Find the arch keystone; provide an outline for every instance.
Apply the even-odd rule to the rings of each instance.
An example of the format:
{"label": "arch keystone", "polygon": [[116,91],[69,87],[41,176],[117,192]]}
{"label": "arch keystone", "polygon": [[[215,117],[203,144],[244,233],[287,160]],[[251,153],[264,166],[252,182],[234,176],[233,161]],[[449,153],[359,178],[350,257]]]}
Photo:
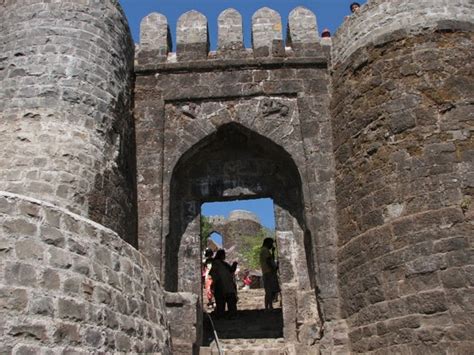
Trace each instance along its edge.
{"label": "arch keystone", "polygon": [[154,12],[143,18],[140,25],[140,51],[138,57],[140,62],[147,62],[148,58],[154,61],[162,61],[166,60],[167,56],[171,49],[171,39],[169,27],[167,19],[164,15]]}
{"label": "arch keystone", "polygon": [[177,46],[176,51],[178,60],[182,61],[206,59],[209,51],[209,44],[208,27],[207,18],[198,11],[192,10],[180,16],[178,20],[176,38]]}
{"label": "arch keystone", "polygon": [[254,56],[259,57],[266,57],[270,56],[275,57],[279,57],[284,55],[284,51],[282,31],[282,27],[281,16],[275,11],[267,7],[264,7],[255,12],[252,18],[252,43],[254,51]]}
{"label": "arch keystone", "polygon": [[290,12],[288,21],[287,32],[287,44],[292,47],[296,55],[312,55],[315,50],[320,49],[319,45],[320,41],[317,25],[317,20],[315,14],[305,7],[298,7]]}
{"label": "arch keystone", "polygon": [[240,51],[244,49],[243,42],[242,17],[240,13],[234,9],[230,8],[225,10],[219,15],[218,20],[218,51],[222,53],[229,51]]}

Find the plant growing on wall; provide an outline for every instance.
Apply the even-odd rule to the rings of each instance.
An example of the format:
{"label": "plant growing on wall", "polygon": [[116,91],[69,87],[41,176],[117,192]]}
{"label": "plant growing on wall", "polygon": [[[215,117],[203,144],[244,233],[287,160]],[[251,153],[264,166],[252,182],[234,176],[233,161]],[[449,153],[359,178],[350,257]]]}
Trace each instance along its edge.
{"label": "plant growing on wall", "polygon": [[205,250],[207,246],[207,242],[212,232],[212,226],[207,217],[201,215],[200,225],[201,225],[200,237],[201,245],[201,250]]}

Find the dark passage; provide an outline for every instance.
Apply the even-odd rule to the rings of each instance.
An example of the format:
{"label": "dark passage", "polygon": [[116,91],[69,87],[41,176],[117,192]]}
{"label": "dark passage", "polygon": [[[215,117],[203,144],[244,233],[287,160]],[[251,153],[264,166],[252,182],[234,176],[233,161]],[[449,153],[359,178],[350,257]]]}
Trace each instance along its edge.
{"label": "dark passage", "polygon": [[[216,329],[219,339],[258,339],[283,338],[283,322],[282,309],[279,302],[274,304],[275,309],[271,311],[267,311],[263,310],[263,289],[253,289],[239,292],[238,313],[236,317],[232,319],[225,319],[227,318],[217,319],[213,318],[214,325]],[[214,341],[214,337],[210,321],[208,316],[204,313],[203,336],[203,346],[207,346]]]}

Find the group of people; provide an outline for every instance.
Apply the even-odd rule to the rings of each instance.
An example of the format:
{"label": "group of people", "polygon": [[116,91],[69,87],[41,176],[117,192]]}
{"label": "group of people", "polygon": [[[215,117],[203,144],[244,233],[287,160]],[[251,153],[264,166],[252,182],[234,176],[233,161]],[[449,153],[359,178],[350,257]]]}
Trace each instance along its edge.
{"label": "group of people", "polygon": [[[350,5],[350,10],[352,14],[356,13],[360,10],[361,6],[361,4],[357,2],[352,2]],[[321,37],[323,38],[327,38],[331,37],[331,33],[330,33],[329,29],[325,28],[321,33]]]}
{"label": "group of people", "polygon": [[[205,289],[205,294],[209,306],[213,305],[215,300],[215,309],[214,311],[216,318],[224,317],[227,306],[227,314],[229,318],[235,317],[237,313],[237,288],[235,280],[235,274],[238,263],[234,261],[231,265],[225,261],[226,255],[224,248],[216,251],[215,256],[211,249],[206,249],[204,256],[203,267],[203,282]],[[278,265],[275,261],[275,252],[274,240],[266,237],[260,250],[259,260],[262,271],[262,276],[265,293],[265,309],[269,310],[273,309],[273,303],[277,298],[280,291],[277,273]],[[244,289],[248,289],[252,281],[248,271],[245,271],[243,278]]]}

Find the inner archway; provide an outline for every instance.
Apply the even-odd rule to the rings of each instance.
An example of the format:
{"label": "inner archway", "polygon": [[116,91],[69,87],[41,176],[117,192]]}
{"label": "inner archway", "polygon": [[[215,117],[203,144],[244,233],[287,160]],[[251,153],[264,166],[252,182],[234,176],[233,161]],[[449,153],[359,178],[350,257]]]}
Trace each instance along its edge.
{"label": "inner archway", "polygon": [[164,277],[166,289],[170,291],[185,291],[201,295],[201,282],[200,213],[202,203],[212,201],[224,201],[266,197],[274,199],[275,233],[279,249],[278,260],[280,267],[280,277],[283,309],[287,309],[289,313],[283,312],[285,337],[290,336],[296,332],[296,315],[299,311],[293,306],[298,298],[305,297],[312,300],[304,305],[312,309],[309,322],[318,322],[319,318],[307,260],[312,251],[305,248],[305,237],[309,232],[305,224],[302,181],[299,170],[286,150],[269,139],[258,134],[239,124],[231,123],[223,126],[196,144],[181,156],[173,171],[170,188],[170,218],[169,233],[165,238],[165,260]]}

